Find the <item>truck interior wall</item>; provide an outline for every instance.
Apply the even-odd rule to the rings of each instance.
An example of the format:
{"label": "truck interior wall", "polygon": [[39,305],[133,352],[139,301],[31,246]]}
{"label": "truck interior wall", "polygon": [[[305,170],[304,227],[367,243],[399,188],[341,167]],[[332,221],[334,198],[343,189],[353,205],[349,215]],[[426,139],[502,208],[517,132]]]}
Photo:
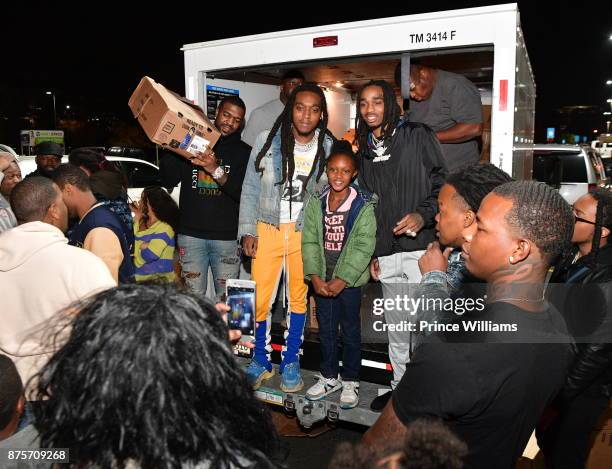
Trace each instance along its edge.
{"label": "truck interior wall", "polygon": [[337,139],[342,139],[351,126],[351,94],[346,91],[335,89],[325,89],[324,92],[326,99],[329,115],[328,128]]}
{"label": "truck interior wall", "polygon": [[247,108],[245,118],[248,119],[252,110],[274,99],[278,98],[280,90],[278,86],[272,85],[231,80],[206,78],[202,80],[203,86],[201,91],[205,100],[200,101],[205,105],[202,107],[206,108],[206,86],[210,85],[228,89],[239,90],[239,96],[245,103]]}

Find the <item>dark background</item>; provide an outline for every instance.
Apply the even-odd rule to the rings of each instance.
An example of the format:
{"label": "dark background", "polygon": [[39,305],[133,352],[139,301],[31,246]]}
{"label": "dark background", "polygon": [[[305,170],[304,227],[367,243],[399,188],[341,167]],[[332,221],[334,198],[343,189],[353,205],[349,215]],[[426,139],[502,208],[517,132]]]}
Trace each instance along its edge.
{"label": "dark background", "polygon": [[[501,2],[434,1],[390,2],[365,3],[363,7],[342,8],[336,3],[318,1],[305,2],[252,2],[248,5],[234,2],[181,2],[114,3],[100,2],[54,5],[32,2],[25,6],[4,12],[0,32],[0,141],[17,149],[20,129],[51,129],[53,125],[52,99],[44,91],[55,91],[59,127],[65,130],[68,148],[83,145],[149,145],[128,111],[127,100],[142,76],[148,75],[179,93],[184,93],[183,53],[179,50],[183,44],[275,31],[352,21],[493,4]],[[603,111],[610,110],[606,100],[612,96],[612,86],[606,86],[605,81],[612,78],[612,17],[599,2],[546,2],[518,1],[524,34],[537,85],[536,122],[536,141],[545,141],[545,127],[565,125],[570,133],[593,136],[593,129],[605,130]],[[576,113],[558,112],[565,106],[587,106]]]}

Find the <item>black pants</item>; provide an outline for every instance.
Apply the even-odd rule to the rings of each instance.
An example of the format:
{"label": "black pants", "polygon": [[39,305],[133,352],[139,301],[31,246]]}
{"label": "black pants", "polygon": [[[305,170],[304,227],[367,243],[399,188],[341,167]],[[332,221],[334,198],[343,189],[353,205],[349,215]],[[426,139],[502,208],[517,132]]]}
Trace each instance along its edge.
{"label": "black pants", "polygon": [[361,325],[360,320],[361,288],[346,288],[336,297],[331,298],[316,296],[317,314],[319,325],[319,334],[321,349],[321,363],[320,370],[323,377],[328,378],[337,378],[339,369],[338,354],[338,325],[341,324],[343,349],[342,359],[342,379],[346,381],[359,381],[361,362]]}
{"label": "black pants", "polygon": [[588,390],[575,398],[556,420],[552,422],[545,432],[537,435],[538,443],[544,454],[547,469],[584,469],[589,452],[591,448],[590,442],[591,434],[597,422],[609,404],[609,398],[594,391]]}

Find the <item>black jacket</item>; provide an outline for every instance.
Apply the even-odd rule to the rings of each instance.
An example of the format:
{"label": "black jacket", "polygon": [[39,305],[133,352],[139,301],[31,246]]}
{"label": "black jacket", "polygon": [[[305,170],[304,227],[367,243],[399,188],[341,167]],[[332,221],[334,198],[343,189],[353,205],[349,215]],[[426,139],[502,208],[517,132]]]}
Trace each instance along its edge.
{"label": "black jacket", "polygon": [[[390,158],[385,161],[375,161],[375,155],[370,149],[360,153],[359,160],[360,167],[358,179],[359,185],[378,196],[379,200],[376,210],[377,230],[377,242],[374,255],[376,257],[426,249],[427,245],[436,239],[434,218],[438,210],[437,196],[446,179],[447,173],[440,145],[433,131],[423,124],[401,121],[392,138],[390,145]],[[398,221],[408,214],[417,212],[423,217],[425,225],[415,238],[404,235],[396,237],[393,233],[393,229]]]}
{"label": "black jacket", "polygon": [[202,239],[221,240],[236,240],[237,234],[239,207],[242,185],[251,150],[249,145],[241,141],[240,133],[235,133],[218,141],[214,148],[219,165],[225,169],[229,180],[221,187],[201,168],[192,164],[183,157],[167,152],[160,160],[160,169],[162,185],[169,190],[181,182],[180,205],[180,221],[178,233]]}
{"label": "black jacket", "polygon": [[[608,245],[600,250],[596,264],[592,265],[590,256],[586,256],[573,263],[569,261],[562,264],[556,268],[550,282],[576,284],[564,292],[567,296],[562,296],[565,308],[577,314],[571,314],[566,318],[570,331],[578,329],[600,311],[602,317],[595,318],[597,329],[603,330],[604,337],[609,335],[611,317],[609,300],[610,296],[604,293],[610,291],[612,276],[612,245]],[[592,343],[582,343],[578,339],[576,346],[576,356],[568,375],[561,396],[561,402],[566,404],[582,392],[604,394],[612,398],[612,342],[612,336],[606,342]],[[598,289],[584,287],[590,284],[605,284],[606,288]],[[576,306],[568,308],[567,304]],[[601,299],[595,298],[597,294]],[[574,335],[584,335],[579,333]]]}

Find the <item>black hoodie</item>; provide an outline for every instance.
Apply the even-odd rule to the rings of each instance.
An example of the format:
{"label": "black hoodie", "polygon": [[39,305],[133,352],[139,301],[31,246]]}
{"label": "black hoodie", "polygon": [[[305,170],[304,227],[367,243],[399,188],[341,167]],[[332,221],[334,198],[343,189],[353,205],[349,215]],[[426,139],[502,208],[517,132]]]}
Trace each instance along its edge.
{"label": "black hoodie", "polygon": [[241,189],[251,149],[249,145],[241,141],[240,133],[238,132],[226,137],[221,137],[214,148],[218,163],[226,172],[229,180],[221,187],[200,167],[193,165],[185,158],[169,152],[164,154],[160,160],[160,170],[163,186],[169,190],[181,182],[180,207],[180,221],[178,233],[202,239],[221,240],[237,240],[237,230]]}
{"label": "black hoodie", "polygon": [[[438,210],[437,197],[440,190],[445,181],[447,173],[440,145],[433,131],[426,125],[401,121],[390,141],[390,158],[379,162],[374,159],[376,155],[368,149],[367,154],[360,153],[358,182],[360,186],[377,195],[379,199],[376,209],[377,231],[377,240],[374,257],[386,256],[401,252],[424,250],[428,244],[436,239],[434,218]],[[397,222],[408,214],[418,212],[423,218],[425,225],[415,238],[404,235],[395,237],[393,230]]]}

